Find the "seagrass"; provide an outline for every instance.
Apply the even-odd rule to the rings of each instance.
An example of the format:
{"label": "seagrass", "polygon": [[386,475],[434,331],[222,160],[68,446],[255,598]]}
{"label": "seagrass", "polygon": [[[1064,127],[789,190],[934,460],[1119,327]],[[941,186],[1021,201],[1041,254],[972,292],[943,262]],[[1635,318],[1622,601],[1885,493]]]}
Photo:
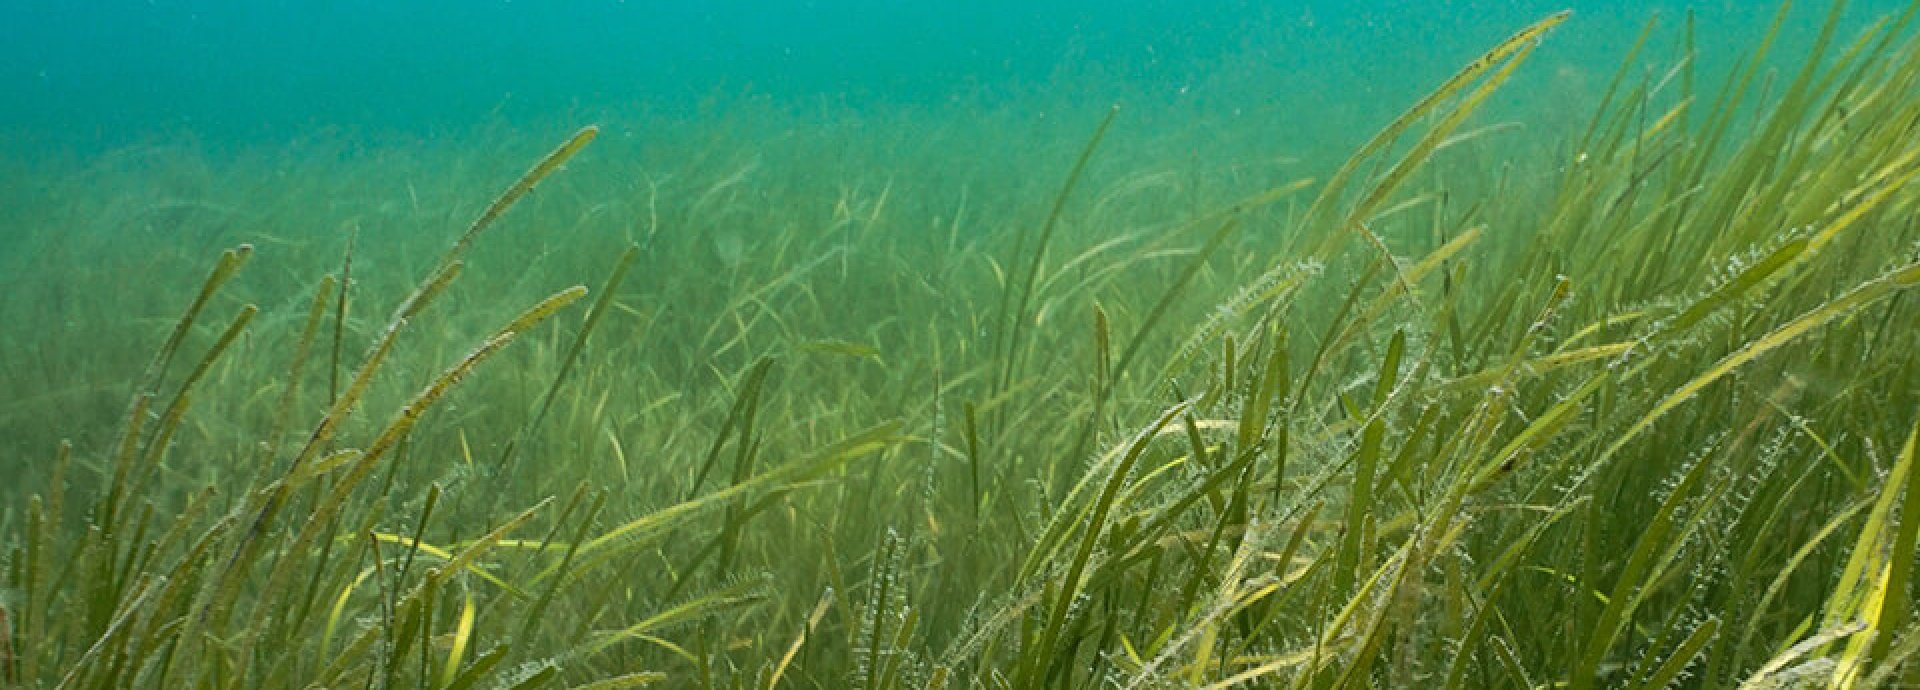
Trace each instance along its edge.
{"label": "seagrass", "polygon": [[[153,182],[154,166],[109,158],[21,212],[63,229],[0,305],[0,426],[40,443],[0,508],[0,687],[898,688],[1899,687],[1920,684],[1915,449],[1920,427],[1920,184],[1920,2],[1873,22],[1835,3],[1782,10],[1753,37],[1668,18],[1619,35],[1623,61],[1582,84],[1550,54],[1584,17],[1556,12],[1474,52],[1405,108],[1350,119],[1350,151],[1299,153],[1287,126],[1349,112],[1277,91],[1270,110],[1231,118],[1088,93],[840,122],[831,106],[795,112],[718,97],[698,116],[542,124],[561,143],[523,169],[507,126],[271,175],[251,159],[197,164],[203,185]],[[202,242],[102,233],[176,211],[190,223],[225,223]],[[521,171],[450,238],[447,219]],[[1588,111],[1562,113],[1553,88],[1580,89]]]}

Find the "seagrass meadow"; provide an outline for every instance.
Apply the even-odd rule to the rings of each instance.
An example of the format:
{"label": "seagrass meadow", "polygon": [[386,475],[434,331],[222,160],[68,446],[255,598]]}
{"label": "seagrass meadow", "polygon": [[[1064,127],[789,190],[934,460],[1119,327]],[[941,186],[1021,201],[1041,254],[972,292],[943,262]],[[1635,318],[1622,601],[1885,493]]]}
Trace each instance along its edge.
{"label": "seagrass meadow", "polygon": [[1487,46],[1337,145],[1274,146],[1271,119],[1169,125],[1201,115],[1108,99],[1053,102],[1044,121],[985,105],[864,115],[725,96],[696,115],[660,114],[634,129],[570,119],[371,143],[334,131],[262,148],[153,143],[57,162],[0,157],[0,485],[0,688],[1571,688],[1920,688],[1920,616],[1916,616],[1920,451],[1920,3],[1867,18],[1842,4],[1781,10],[1756,35],[1707,35],[1683,12],[1613,40],[1623,58],[1550,106],[1537,50],[1580,30],[1578,15],[1547,14]]}

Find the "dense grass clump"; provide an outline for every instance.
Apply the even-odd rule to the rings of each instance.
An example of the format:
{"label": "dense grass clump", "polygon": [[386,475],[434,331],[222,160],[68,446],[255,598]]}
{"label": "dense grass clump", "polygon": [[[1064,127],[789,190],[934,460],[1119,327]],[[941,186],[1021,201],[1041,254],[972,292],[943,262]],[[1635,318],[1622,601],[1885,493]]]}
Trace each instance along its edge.
{"label": "dense grass clump", "polygon": [[[1129,138],[1126,109],[1084,114],[1071,138],[985,122],[927,137],[878,124],[767,131],[750,119],[670,124],[636,144],[583,128],[542,157],[511,138],[455,155],[350,152],[321,140],[218,165],[162,149],[131,152],[19,195],[17,217],[42,225],[9,260],[0,365],[5,596],[0,598],[0,687],[1231,687],[1884,687],[1920,685],[1920,624],[1915,618],[1920,368],[1920,51],[1909,10],[1848,38],[1834,11],[1810,52],[1773,73],[1772,36],[1710,91],[1695,77],[1690,26],[1666,58],[1645,33],[1584,126],[1518,147],[1475,118],[1566,16],[1546,17],[1466,65],[1341,161],[1199,163]],[[992,134],[1013,144],[954,161],[955,143]]]}

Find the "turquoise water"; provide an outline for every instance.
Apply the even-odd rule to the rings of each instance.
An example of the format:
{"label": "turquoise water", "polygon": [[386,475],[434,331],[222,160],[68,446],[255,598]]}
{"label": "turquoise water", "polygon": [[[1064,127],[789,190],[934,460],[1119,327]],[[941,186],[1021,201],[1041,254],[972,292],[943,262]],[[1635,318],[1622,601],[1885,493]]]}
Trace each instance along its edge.
{"label": "turquoise water", "polygon": [[[1363,129],[1390,114],[1494,40],[1550,12],[1570,8],[1576,15],[1541,52],[1546,67],[1529,70],[1522,93],[1587,94],[1599,88],[1646,19],[1659,15],[1670,28],[1695,14],[1704,74],[1711,74],[1761,35],[1774,7],[1764,2],[1597,2],[1592,0],[1302,1],[1155,0],[929,3],[866,1],[686,2],[323,2],[75,2],[15,0],[0,5],[0,135],[12,151],[46,145],[92,150],[190,135],[205,141],[285,141],[320,129],[345,128],[366,135],[460,130],[490,120],[642,122],[648,113],[692,113],[710,99],[755,96],[798,110],[841,106],[857,113],[894,109],[1043,108],[1062,99],[1227,113],[1279,103],[1301,104],[1290,118],[1318,126],[1327,110]],[[1810,3],[1793,11],[1782,37],[1784,48],[1809,42],[1824,8]],[[1895,0],[1853,2],[1851,28],[1903,4]]]}

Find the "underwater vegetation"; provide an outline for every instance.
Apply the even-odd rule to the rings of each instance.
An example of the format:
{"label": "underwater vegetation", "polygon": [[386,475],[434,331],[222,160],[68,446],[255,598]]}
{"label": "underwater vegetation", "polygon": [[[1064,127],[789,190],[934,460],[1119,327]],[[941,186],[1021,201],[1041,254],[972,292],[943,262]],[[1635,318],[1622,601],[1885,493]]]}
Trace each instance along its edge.
{"label": "underwater vegetation", "polygon": [[[0,522],[0,688],[255,687],[596,688],[1844,687],[1920,687],[1915,544],[1920,543],[1920,298],[1920,49],[1913,6],[1850,37],[1839,31],[1840,3],[1808,51],[1772,69],[1780,23],[1725,77],[1696,77],[1692,26],[1644,31],[1590,115],[1546,149],[1506,146],[1486,107],[1568,16],[1549,16],[1491,47],[1325,170],[1167,167],[1126,146],[1126,108],[1088,114],[1070,144],[1042,136],[1015,162],[1033,175],[976,190],[959,162],[902,146],[712,124],[707,138],[649,149],[650,170],[591,125],[538,153],[468,155],[407,174],[422,162],[382,158],[347,181],[322,162],[266,159],[228,174],[134,155],[66,183],[92,192],[173,164],[176,185],[110,204],[15,204],[60,232],[37,233],[9,271],[8,328],[0,381],[8,454]],[[317,237],[275,235],[357,195],[380,198]]]}

